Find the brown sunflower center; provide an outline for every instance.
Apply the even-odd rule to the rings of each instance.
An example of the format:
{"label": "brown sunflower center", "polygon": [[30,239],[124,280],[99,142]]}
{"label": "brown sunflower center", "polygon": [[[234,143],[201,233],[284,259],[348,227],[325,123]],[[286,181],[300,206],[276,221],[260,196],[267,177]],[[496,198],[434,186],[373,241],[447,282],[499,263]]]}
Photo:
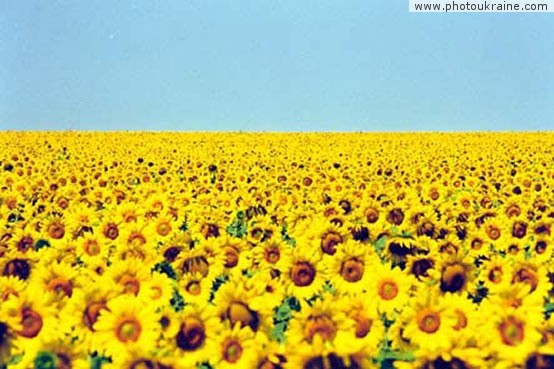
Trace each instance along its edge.
{"label": "brown sunflower center", "polygon": [[65,296],[70,297],[72,296],[72,283],[66,279],[62,277],[57,277],[49,281],[49,282],[47,286],[48,290],[57,293],[63,293]]}
{"label": "brown sunflower center", "polygon": [[319,335],[324,341],[328,341],[333,340],[337,332],[337,328],[335,323],[329,316],[325,315],[320,315],[316,316],[310,316],[307,321],[304,330],[304,336],[311,344],[316,334]]}
{"label": "brown sunflower center", "polygon": [[171,263],[172,262],[176,259],[182,250],[182,247],[180,246],[170,246],[164,251],[163,255],[166,260],[167,261]]}
{"label": "brown sunflower center", "polygon": [[117,339],[122,342],[126,343],[130,341],[135,342],[139,340],[142,330],[142,328],[140,324],[135,318],[131,317],[127,317],[119,321],[116,327],[115,331]]}
{"label": "brown sunflower center", "polygon": [[222,346],[223,352],[223,359],[230,363],[235,363],[240,360],[242,355],[243,349],[240,342],[230,338],[225,340]]}
{"label": "brown sunflower center", "polygon": [[378,284],[378,293],[380,297],[384,300],[391,300],[395,298],[398,294],[399,290],[398,286],[396,282],[390,279],[382,279]]}
{"label": "brown sunflower center", "polygon": [[455,313],[456,317],[457,318],[456,323],[453,328],[456,330],[460,330],[466,328],[468,323],[467,317],[465,313],[460,309],[455,309]]}
{"label": "brown sunflower center", "polygon": [[401,225],[404,219],[404,212],[399,208],[395,208],[390,211],[387,216],[387,220],[390,224],[398,226]]}
{"label": "brown sunflower center", "polygon": [[330,231],[324,234],[321,240],[320,246],[321,246],[322,251],[327,254],[331,255],[335,254],[336,250],[336,245],[337,245],[343,242],[343,239],[341,235],[335,232]]}
{"label": "brown sunflower center", "polygon": [[519,206],[516,204],[513,204],[509,205],[505,212],[506,215],[510,218],[518,216],[521,214],[521,210]]}
{"label": "brown sunflower center", "polygon": [[136,247],[145,245],[147,242],[146,237],[139,231],[135,231],[130,234],[127,240],[128,244]]}
{"label": "brown sunflower center", "polygon": [[31,267],[28,261],[24,259],[12,259],[5,264],[2,274],[4,276],[12,276],[17,277],[22,280],[26,280],[29,276]]}
{"label": "brown sunflower center", "polygon": [[170,223],[165,221],[164,221],[157,224],[156,231],[160,236],[166,236],[170,233],[172,229]]}
{"label": "brown sunflower center", "polygon": [[186,351],[192,351],[197,349],[201,347],[204,342],[206,337],[204,325],[199,319],[195,318],[187,318],[181,325],[179,332],[176,337],[176,343],[179,348]]}
{"label": "brown sunflower center", "polygon": [[355,322],[355,333],[357,338],[361,338],[366,337],[369,332],[370,332],[373,322],[373,321],[366,316],[363,312],[360,311],[353,314],[352,318]]}
{"label": "brown sunflower center", "polygon": [[17,333],[21,336],[28,338],[33,338],[37,336],[41,330],[43,326],[43,320],[40,314],[30,308],[23,308],[21,312],[21,323],[22,329]]}
{"label": "brown sunflower center", "polygon": [[64,237],[65,233],[65,228],[63,224],[60,222],[56,221],[49,225],[48,230],[48,232],[47,230],[49,236],[54,239],[60,239]]}
{"label": "brown sunflower center", "polygon": [[249,326],[252,330],[257,331],[259,324],[259,318],[257,313],[249,308],[247,305],[242,302],[234,301],[229,306],[226,311],[225,317],[231,322],[231,326],[234,326],[239,321],[242,327]]}
{"label": "brown sunflower center", "polygon": [[497,227],[492,225],[488,227],[487,226],[486,232],[487,236],[493,241],[498,239],[501,235],[501,229]]}
{"label": "brown sunflower center", "polygon": [[379,217],[379,213],[378,210],[372,208],[368,208],[365,212],[366,221],[371,224],[376,223]]}
{"label": "brown sunflower center", "polygon": [[101,310],[107,309],[106,301],[94,301],[89,303],[85,309],[83,315],[83,321],[86,326],[92,331],[94,331],[93,327],[97,320],[100,314]]}
{"label": "brown sunflower center", "polygon": [[230,246],[228,245],[223,247],[223,252],[225,256],[225,262],[224,266],[227,268],[232,268],[238,265],[240,252],[234,246]]}
{"label": "brown sunflower center", "polygon": [[436,312],[429,308],[422,309],[417,315],[417,321],[419,329],[424,332],[431,334],[436,332],[440,329],[441,319],[439,313]]}
{"label": "brown sunflower center", "polygon": [[414,276],[419,279],[422,277],[427,277],[428,275],[428,270],[433,268],[434,264],[433,260],[429,259],[421,259],[414,261],[412,265],[411,271]]}
{"label": "brown sunflower center", "polygon": [[192,281],[188,283],[185,288],[188,293],[192,295],[196,296],[200,294],[202,290],[201,285],[199,281]]}
{"label": "brown sunflower center", "polygon": [[120,278],[118,282],[123,288],[125,293],[128,293],[132,294],[137,295],[140,290],[140,283],[136,277],[127,273]]}
{"label": "brown sunflower center", "polygon": [[352,283],[357,282],[362,279],[364,272],[364,264],[359,260],[355,258],[351,258],[343,262],[341,266],[340,273],[344,280]]}
{"label": "brown sunflower center", "polygon": [[17,249],[22,252],[25,252],[32,248],[34,246],[34,242],[33,238],[29,236],[24,236],[26,237],[22,237],[17,243]]}
{"label": "brown sunflower center", "polygon": [[291,278],[294,284],[299,287],[305,287],[311,285],[315,278],[316,272],[315,268],[311,264],[307,262],[298,262],[292,267],[291,274]]}
{"label": "brown sunflower center", "polygon": [[210,223],[206,223],[202,225],[201,229],[201,233],[206,239],[210,237],[219,237],[219,228],[216,224]]}
{"label": "brown sunflower center", "polygon": [[525,222],[519,221],[515,221],[512,227],[512,235],[513,237],[521,239],[521,238],[525,237],[527,230],[527,225]]}
{"label": "brown sunflower center", "polygon": [[103,233],[105,237],[109,239],[114,240],[118,237],[119,233],[119,231],[118,226],[114,223],[107,223],[104,228]]}
{"label": "brown sunflower center", "polygon": [[94,256],[99,254],[101,250],[100,246],[96,240],[86,240],[83,246],[85,253],[91,256]]}
{"label": "brown sunflower center", "polygon": [[515,273],[512,282],[527,283],[531,288],[531,292],[535,291],[538,285],[539,281],[537,274],[535,271],[527,267],[520,267]]}
{"label": "brown sunflower center", "polygon": [[471,241],[471,248],[475,250],[477,250],[481,249],[484,243],[483,240],[479,239],[480,238],[476,238]]}
{"label": "brown sunflower center", "polygon": [[502,277],[503,273],[502,268],[499,266],[494,266],[489,272],[488,277],[489,281],[490,281],[496,284],[500,283],[502,281]]}
{"label": "brown sunflower center", "polygon": [[441,291],[446,292],[456,292],[461,291],[465,287],[467,279],[466,275],[466,271],[463,265],[457,264],[453,264],[445,267],[442,273],[440,287]]}
{"label": "brown sunflower center", "polygon": [[280,259],[280,253],[279,249],[275,247],[270,247],[272,248],[267,248],[264,252],[264,257],[266,261],[272,264],[277,263]]}
{"label": "brown sunflower center", "polygon": [[502,340],[504,344],[511,346],[515,346],[521,343],[524,339],[524,323],[512,316],[509,316],[500,323],[499,329]]}

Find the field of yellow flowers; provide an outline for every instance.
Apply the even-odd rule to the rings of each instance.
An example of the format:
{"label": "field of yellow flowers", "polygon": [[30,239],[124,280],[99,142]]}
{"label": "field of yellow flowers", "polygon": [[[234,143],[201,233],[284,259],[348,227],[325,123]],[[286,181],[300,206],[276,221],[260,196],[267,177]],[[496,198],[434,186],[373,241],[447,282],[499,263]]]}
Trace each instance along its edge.
{"label": "field of yellow flowers", "polygon": [[554,368],[554,265],[553,261],[554,185],[554,134],[357,134],[151,133],[1,132],[0,141],[0,369],[107,369],[111,368],[146,369],[259,369],[420,368],[425,369]]}

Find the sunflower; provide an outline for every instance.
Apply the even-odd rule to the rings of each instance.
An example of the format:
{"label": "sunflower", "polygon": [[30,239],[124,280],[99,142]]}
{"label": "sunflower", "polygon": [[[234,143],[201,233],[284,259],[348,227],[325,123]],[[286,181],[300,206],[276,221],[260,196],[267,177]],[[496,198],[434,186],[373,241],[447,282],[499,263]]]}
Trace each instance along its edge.
{"label": "sunflower", "polygon": [[246,327],[250,328],[253,332],[269,332],[272,322],[273,313],[272,306],[268,306],[255,297],[263,295],[265,286],[245,277],[238,277],[222,285],[215,295],[214,302],[221,320],[227,323],[230,328],[239,323],[241,328]]}
{"label": "sunflower", "polygon": [[458,322],[458,317],[445,300],[431,293],[425,293],[413,300],[408,307],[404,309],[403,313],[400,319],[406,324],[402,332],[402,336],[416,346],[418,350],[418,355],[428,355],[439,354],[443,351],[448,349],[453,345],[456,335],[454,328]]}
{"label": "sunflower", "polygon": [[333,257],[326,260],[326,269],[332,276],[330,280],[331,284],[340,292],[349,293],[354,293],[363,291],[371,279],[373,269],[375,264],[380,264],[380,260],[374,252],[370,253],[368,247],[353,240],[348,240],[338,251]]}
{"label": "sunflower", "polygon": [[299,298],[309,298],[322,289],[327,279],[325,266],[321,261],[321,249],[312,247],[309,244],[304,246],[297,245],[291,255],[290,263],[282,276],[284,282],[288,293]]}
{"label": "sunflower", "polygon": [[24,353],[18,363],[14,365],[10,365],[10,368],[21,369],[25,369],[31,367],[73,368],[78,369],[87,369],[91,367],[88,358],[88,353],[78,343],[74,342],[67,338],[63,339],[60,337],[44,335],[39,339],[31,340],[26,344]]}
{"label": "sunflower", "polygon": [[199,363],[207,361],[213,357],[213,353],[218,349],[216,342],[219,335],[223,328],[215,310],[210,306],[205,305],[196,307],[186,305],[183,311],[169,313],[170,324],[164,331],[162,335],[161,345],[164,356],[173,357],[177,358],[176,365],[179,367],[194,367]]}
{"label": "sunflower", "polygon": [[15,352],[20,352],[25,350],[27,346],[31,341],[45,337],[58,337],[59,333],[56,329],[58,324],[57,321],[56,309],[53,303],[51,295],[45,293],[37,286],[29,284],[28,288],[17,296],[12,295],[0,305],[0,319],[4,325],[4,330],[8,332],[8,340],[11,332],[12,348]]}
{"label": "sunflower", "polygon": [[530,314],[525,314],[521,311],[510,309],[502,310],[495,309],[489,312],[485,311],[481,311],[487,318],[488,322],[486,326],[487,338],[491,348],[497,355],[500,362],[499,366],[508,367],[515,364],[523,362],[536,348],[541,339],[539,328],[541,319],[540,315]]}
{"label": "sunflower", "polygon": [[122,260],[116,259],[106,270],[102,277],[111,280],[120,293],[138,295],[144,283],[151,279],[150,268],[142,264],[141,259],[129,258]]}
{"label": "sunflower", "polygon": [[218,369],[245,368],[252,368],[257,359],[258,355],[258,348],[260,344],[260,336],[255,336],[251,329],[244,327],[242,329],[240,324],[235,324],[233,328],[226,327],[215,339],[215,348],[210,354],[210,363],[213,363]]}
{"label": "sunflower", "polygon": [[393,317],[395,313],[401,312],[409,301],[414,280],[411,276],[405,274],[398,268],[391,268],[388,264],[374,263],[368,276],[369,283],[367,289],[367,296],[377,302],[377,308],[379,312],[386,315],[389,319]]}
{"label": "sunflower", "polygon": [[286,334],[286,342],[289,347],[298,347],[301,343],[306,343],[314,345],[321,345],[333,350],[338,353],[347,355],[361,350],[364,345],[363,341],[357,338],[354,321],[347,316],[345,312],[341,311],[336,303],[337,299],[330,295],[326,295],[310,304],[302,306],[300,311],[295,313],[290,321]]}
{"label": "sunflower", "polygon": [[133,296],[125,295],[121,295],[108,301],[106,305],[106,309],[101,309],[97,320],[92,327],[98,334],[99,342],[106,353],[116,360],[127,357],[130,349],[138,347],[152,347],[155,345],[160,333],[159,316],[150,304],[145,303],[144,301]]}

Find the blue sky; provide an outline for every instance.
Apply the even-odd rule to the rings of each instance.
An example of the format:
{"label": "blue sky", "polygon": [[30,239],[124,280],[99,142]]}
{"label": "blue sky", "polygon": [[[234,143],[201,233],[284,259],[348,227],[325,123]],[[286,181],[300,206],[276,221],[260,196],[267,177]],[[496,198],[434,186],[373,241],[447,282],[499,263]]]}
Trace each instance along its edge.
{"label": "blue sky", "polygon": [[476,14],[408,13],[408,0],[323,1],[211,1],[207,0],[151,1],[20,1],[0,0],[0,129],[175,130],[366,131],[455,130],[554,130],[554,17],[553,13],[501,14]]}

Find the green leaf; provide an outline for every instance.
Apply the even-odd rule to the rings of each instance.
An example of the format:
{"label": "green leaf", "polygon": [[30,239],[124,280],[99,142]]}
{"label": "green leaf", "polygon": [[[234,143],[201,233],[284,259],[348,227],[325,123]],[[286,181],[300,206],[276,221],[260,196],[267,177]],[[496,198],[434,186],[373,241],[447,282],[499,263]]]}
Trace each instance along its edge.
{"label": "green leaf", "polygon": [[156,271],[160,273],[166,274],[171,279],[175,280],[177,279],[177,275],[171,264],[166,260],[163,261],[158,263],[153,267],[152,271]]}

